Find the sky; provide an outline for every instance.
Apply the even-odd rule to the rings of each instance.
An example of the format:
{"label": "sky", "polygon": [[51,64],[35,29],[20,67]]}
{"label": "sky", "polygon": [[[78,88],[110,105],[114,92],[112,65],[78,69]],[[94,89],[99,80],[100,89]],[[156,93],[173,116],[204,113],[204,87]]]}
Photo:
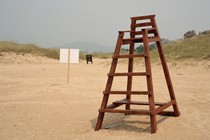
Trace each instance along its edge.
{"label": "sky", "polygon": [[12,41],[20,43],[32,43],[40,46],[41,47],[57,47],[69,43],[80,41],[93,42],[103,45],[115,46],[119,30],[129,30],[130,26],[130,17],[155,14],[157,23],[161,38],[166,38],[172,40],[178,39],[183,37],[183,34],[189,30],[194,30],[198,33],[205,30],[210,30],[210,0],[143,0],[68,0],[0,0],[0,41]]}

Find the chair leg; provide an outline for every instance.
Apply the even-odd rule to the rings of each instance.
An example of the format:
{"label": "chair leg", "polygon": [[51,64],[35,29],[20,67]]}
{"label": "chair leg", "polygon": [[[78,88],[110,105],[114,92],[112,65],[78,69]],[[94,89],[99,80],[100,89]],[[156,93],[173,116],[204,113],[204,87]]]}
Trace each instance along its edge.
{"label": "chair leg", "polygon": [[157,129],[156,115],[150,115],[151,131],[151,135],[153,133],[156,133]]}
{"label": "chair leg", "polygon": [[99,131],[97,130],[101,129],[102,124],[104,117],[104,112],[100,112],[98,116],[97,123],[96,124],[95,131]]}

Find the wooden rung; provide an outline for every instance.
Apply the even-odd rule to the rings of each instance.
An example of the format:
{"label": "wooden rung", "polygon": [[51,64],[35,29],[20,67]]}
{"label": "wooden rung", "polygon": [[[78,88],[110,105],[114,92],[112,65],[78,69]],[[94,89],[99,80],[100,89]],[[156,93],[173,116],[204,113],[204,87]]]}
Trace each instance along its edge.
{"label": "wooden rung", "polygon": [[105,91],[102,93],[107,94],[123,94],[132,95],[130,94],[135,95],[149,95],[149,92],[147,91]]}
{"label": "wooden rung", "polygon": [[157,33],[157,29],[155,28],[143,28],[142,31],[147,30],[148,33]]}
{"label": "wooden rung", "polygon": [[162,111],[158,113],[159,115],[166,116],[176,116],[175,112],[173,111]]}
{"label": "wooden rung", "polygon": [[[123,101],[127,100],[125,99],[124,99],[120,101],[112,102],[114,103],[109,105],[105,108],[108,109],[113,109],[125,104]],[[176,116],[175,112],[173,111],[162,111],[160,112],[156,112],[156,114],[164,116]],[[133,100],[134,103],[131,104],[135,105],[148,105],[148,102],[141,102],[141,104],[139,102],[137,103],[136,101],[136,104]],[[156,102],[155,105],[157,106],[161,106],[167,103]]]}
{"label": "wooden rung", "polygon": [[[113,110],[112,113],[122,113],[120,109],[120,112],[114,112],[116,109],[113,109],[120,106],[120,105],[124,105],[122,104],[112,104],[108,106],[107,105],[107,109],[105,109],[109,111],[105,111],[107,112],[111,112],[111,110]],[[175,116],[175,112],[173,111],[163,111],[156,114],[159,114],[157,115],[168,116]],[[149,111],[147,110],[143,110],[145,111],[149,113]],[[101,111],[103,110],[99,110],[100,113],[100,111],[103,112],[103,111],[106,112],[104,111],[106,110]],[[141,115],[146,115],[144,114],[138,114]],[[148,115],[150,114],[145,114]],[[116,110],[118,111],[118,109]],[[142,109],[141,111],[143,111]]]}
{"label": "wooden rung", "polygon": [[131,24],[131,27],[135,27],[133,28],[138,27],[152,26],[152,23],[150,22],[147,22],[143,23]]}
{"label": "wooden rung", "polygon": [[136,32],[131,32],[132,35],[142,35],[144,33],[141,31],[134,31]]}
{"label": "wooden rung", "polygon": [[[156,29],[154,28],[150,28],[152,29],[148,29],[148,34],[152,34],[157,33]],[[134,31],[136,32],[131,32],[132,35],[142,35],[144,33],[141,31]]]}
{"label": "wooden rung", "polygon": [[[129,33],[133,35],[143,35],[143,32],[141,31],[134,31],[128,30],[126,31],[119,31],[119,33]],[[157,32],[156,28],[146,28],[146,29],[148,33],[149,34],[151,34],[154,33],[152,34],[156,33],[157,33]]]}
{"label": "wooden rung", "polygon": [[132,20],[141,20],[150,19],[155,17],[155,15],[146,15],[148,16],[143,16],[131,17]]}
{"label": "wooden rung", "polygon": [[[137,101],[131,101],[123,100],[119,100],[121,101],[116,101],[112,103],[115,104],[127,104],[140,105],[149,105],[149,102]],[[161,102],[155,102],[155,106],[162,106],[166,104],[167,103]]]}
{"label": "wooden rung", "polygon": [[[123,45],[135,43],[139,43],[143,42],[143,38],[126,38],[124,39],[123,40]],[[154,42],[162,40],[158,37],[154,36],[155,37],[148,37],[148,42]]]}
{"label": "wooden rung", "polygon": [[[122,40],[124,41],[122,43],[123,45],[135,43],[142,43],[143,42],[143,38],[127,38]],[[148,37],[148,42],[153,42],[160,41],[160,38],[156,37]]]}
{"label": "wooden rung", "polygon": [[155,109],[155,113],[157,114],[170,106],[175,104],[176,103],[175,100],[172,100],[159,107]]}
{"label": "wooden rung", "polygon": [[130,54],[126,55],[113,55],[113,58],[129,58],[142,57],[146,57],[146,55],[142,54]]}
{"label": "wooden rung", "polygon": [[131,114],[146,115],[148,115],[153,114],[151,112],[147,110],[144,110],[140,109],[142,110],[138,109],[139,110],[135,109],[126,110],[116,109],[100,109],[99,112],[103,112],[116,113]]}
{"label": "wooden rung", "polygon": [[139,43],[143,42],[143,38],[127,38],[122,40],[124,41],[122,43],[123,45],[135,43]]}
{"label": "wooden rung", "polygon": [[129,72],[127,73],[108,73],[108,76],[148,76],[150,75],[145,72]]}

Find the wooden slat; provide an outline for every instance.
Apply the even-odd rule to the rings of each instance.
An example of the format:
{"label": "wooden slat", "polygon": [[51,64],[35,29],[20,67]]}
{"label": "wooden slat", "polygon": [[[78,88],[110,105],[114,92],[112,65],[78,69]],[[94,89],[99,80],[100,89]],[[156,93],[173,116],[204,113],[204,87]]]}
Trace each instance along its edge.
{"label": "wooden slat", "polygon": [[175,104],[175,100],[172,100],[163,105],[155,109],[155,114],[157,114],[170,106],[174,104]]}
{"label": "wooden slat", "polygon": [[107,94],[127,94],[132,95],[130,94],[135,95],[149,95],[148,91],[105,91],[102,93]]}
{"label": "wooden slat", "polygon": [[129,72],[127,73],[108,73],[108,76],[147,76],[150,75],[145,72]]}
{"label": "wooden slat", "polygon": [[[140,38],[136,37],[138,38],[127,38],[123,39],[123,45],[135,43],[139,43],[143,42],[143,40],[140,36]],[[154,37],[156,36],[152,37],[148,37],[148,42],[154,42],[162,40],[158,37]]]}
{"label": "wooden slat", "polygon": [[[131,34],[136,35],[142,35],[143,34],[142,31],[134,31],[136,32],[131,32]],[[157,32],[156,29],[152,28],[155,30],[148,30],[148,34],[153,34]]]}
{"label": "wooden slat", "polygon": [[[149,102],[137,101],[131,101],[122,100],[113,102],[115,104],[127,104],[140,105],[149,105]],[[167,103],[161,102],[155,102],[155,106],[162,106],[166,104]]]}
{"label": "wooden slat", "polygon": [[113,55],[113,58],[130,58],[141,57],[145,57],[145,55],[143,54],[129,54],[125,55]]}
{"label": "wooden slat", "polygon": [[[158,113],[157,114],[157,115],[168,116],[175,116],[175,112],[173,111],[162,111]],[[112,104],[108,106],[107,105],[107,109],[111,109],[110,110],[118,107],[124,104]],[[150,112],[148,110],[145,111]],[[99,111],[101,111],[100,109]],[[146,115],[148,115],[147,113]],[[115,112],[114,111],[114,113],[115,113]],[[117,112],[116,111],[116,113],[117,113]]]}
{"label": "wooden slat", "polygon": [[[143,42],[143,39],[141,38],[125,38],[127,39],[123,39],[123,43],[124,45],[127,44],[136,43]],[[148,37],[148,42],[153,42],[160,41],[160,38],[155,36],[153,37]]]}
{"label": "wooden slat", "polygon": [[142,31],[134,31],[130,33],[133,35],[142,35]]}
{"label": "wooden slat", "polygon": [[134,31],[128,30],[126,31],[119,31],[119,33],[124,33],[122,34],[126,33],[130,33],[132,35],[142,35],[142,31]]}
{"label": "wooden slat", "polygon": [[128,114],[126,115],[131,114],[146,115],[148,115],[152,114],[150,111],[146,110],[141,110],[137,109],[139,110],[135,109],[126,110],[116,109],[101,109],[98,111],[103,112],[115,113],[119,113]]}
{"label": "wooden slat", "polygon": [[155,17],[155,15],[146,15],[148,16],[143,16],[131,17],[132,20],[141,20],[150,19]]}
{"label": "wooden slat", "polygon": [[117,101],[113,103],[116,104],[125,104],[138,105],[147,105],[147,103],[145,102],[131,101]]}
{"label": "wooden slat", "polygon": [[156,33],[157,31],[157,29],[155,28],[145,28],[141,30],[148,30],[146,31],[150,34],[151,33]]}
{"label": "wooden slat", "polygon": [[176,116],[174,111],[162,111],[156,114],[159,114],[157,115],[168,116]]}
{"label": "wooden slat", "polygon": [[143,42],[143,39],[141,38],[125,38],[127,39],[123,39],[123,45],[135,43],[139,43]]}
{"label": "wooden slat", "polygon": [[148,26],[152,26],[152,23],[150,22],[147,22],[143,23],[131,24],[131,26],[136,28],[137,27],[143,27]]}

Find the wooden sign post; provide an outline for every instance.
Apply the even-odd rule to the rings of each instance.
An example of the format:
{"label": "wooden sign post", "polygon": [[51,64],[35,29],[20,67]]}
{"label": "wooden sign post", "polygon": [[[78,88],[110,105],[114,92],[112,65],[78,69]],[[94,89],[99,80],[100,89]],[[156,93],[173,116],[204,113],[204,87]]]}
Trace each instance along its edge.
{"label": "wooden sign post", "polygon": [[67,75],[67,83],[69,83],[69,79],[70,71],[70,49],[68,49],[68,62]]}
{"label": "wooden sign post", "polygon": [[70,63],[79,63],[79,49],[60,49],[60,63],[68,63],[67,72],[67,83],[69,83],[70,73]]}

